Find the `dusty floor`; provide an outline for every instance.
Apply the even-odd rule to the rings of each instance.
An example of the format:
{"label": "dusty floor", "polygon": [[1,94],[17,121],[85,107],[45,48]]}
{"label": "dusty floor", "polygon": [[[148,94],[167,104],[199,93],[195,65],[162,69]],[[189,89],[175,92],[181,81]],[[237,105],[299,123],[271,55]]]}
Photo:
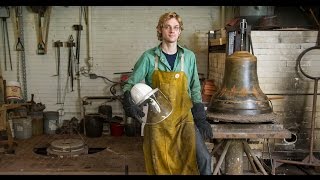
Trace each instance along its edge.
{"label": "dusty floor", "polygon": [[[102,137],[92,138],[76,135],[71,136],[61,135],[40,135],[24,140],[16,140],[15,154],[9,154],[5,153],[0,155],[0,174],[124,174],[145,174],[142,146],[142,137],[133,137],[121,136],[117,137],[102,135]],[[63,156],[61,157],[52,155],[46,156],[46,149],[52,141],[60,139],[75,138],[81,139],[82,137],[88,146],[88,154],[76,156]]]}
{"label": "dusty floor", "polygon": [[[102,135],[102,137],[92,138],[85,137],[84,135],[40,135],[24,140],[16,140],[15,152],[12,154],[4,153],[0,153],[0,174],[5,175],[24,175],[28,174],[35,175],[39,174],[43,175],[56,174],[60,174],[77,175],[81,174],[94,175],[146,175],[145,171],[142,147],[143,137],[139,136],[129,137],[124,135],[119,137],[116,137],[108,135]],[[46,150],[50,143],[56,140],[70,138],[75,139],[79,139],[83,138],[83,142],[88,145],[88,154],[70,157],[68,156],[58,156],[48,155]],[[320,173],[313,168],[284,164],[281,166],[276,168],[276,175],[315,175]],[[253,174],[246,170],[245,169],[244,174]]]}

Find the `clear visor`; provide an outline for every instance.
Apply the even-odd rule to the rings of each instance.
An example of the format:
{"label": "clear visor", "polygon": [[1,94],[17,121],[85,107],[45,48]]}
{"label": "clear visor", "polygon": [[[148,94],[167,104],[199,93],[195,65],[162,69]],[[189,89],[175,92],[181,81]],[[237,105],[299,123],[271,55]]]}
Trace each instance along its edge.
{"label": "clear visor", "polygon": [[146,99],[141,105],[146,105],[147,103],[148,109],[147,118],[144,119],[146,119],[144,123],[149,124],[156,124],[161,122],[167,118],[172,112],[172,106],[169,100],[160,90],[156,88],[153,94]]}

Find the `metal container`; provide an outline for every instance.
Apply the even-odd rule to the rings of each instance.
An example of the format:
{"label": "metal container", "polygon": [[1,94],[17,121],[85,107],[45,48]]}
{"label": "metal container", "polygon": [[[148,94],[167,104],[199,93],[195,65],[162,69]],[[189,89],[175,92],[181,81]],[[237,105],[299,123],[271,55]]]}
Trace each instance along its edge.
{"label": "metal container", "polygon": [[58,126],[59,114],[59,112],[57,111],[47,111],[43,113],[44,117],[44,130],[45,134],[55,134],[55,132]]}
{"label": "metal container", "polygon": [[30,114],[32,121],[32,134],[33,136],[42,135],[44,130],[43,113],[44,112],[41,111],[37,112],[31,112]]}
{"label": "metal container", "polygon": [[30,116],[25,117],[27,118],[22,118],[12,119],[13,127],[14,131],[14,135],[16,139],[28,139],[32,137],[32,121]]}

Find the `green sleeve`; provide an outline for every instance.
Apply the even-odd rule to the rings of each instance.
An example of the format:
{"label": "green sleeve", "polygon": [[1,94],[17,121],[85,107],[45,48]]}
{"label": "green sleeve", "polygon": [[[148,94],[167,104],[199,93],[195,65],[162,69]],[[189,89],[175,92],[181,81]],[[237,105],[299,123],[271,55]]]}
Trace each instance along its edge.
{"label": "green sleeve", "polygon": [[140,82],[145,79],[145,78],[147,74],[150,61],[148,59],[146,51],[145,53],[143,53],[134,66],[133,72],[132,73],[126,82],[126,83],[123,87],[123,91],[131,90],[132,87],[136,84]]}
{"label": "green sleeve", "polygon": [[198,74],[197,66],[196,62],[196,58],[193,52],[191,55],[192,61],[191,61],[192,63],[190,67],[191,67],[190,76],[190,88],[191,98],[193,102],[194,103],[198,103],[202,102],[201,90],[201,86]]}

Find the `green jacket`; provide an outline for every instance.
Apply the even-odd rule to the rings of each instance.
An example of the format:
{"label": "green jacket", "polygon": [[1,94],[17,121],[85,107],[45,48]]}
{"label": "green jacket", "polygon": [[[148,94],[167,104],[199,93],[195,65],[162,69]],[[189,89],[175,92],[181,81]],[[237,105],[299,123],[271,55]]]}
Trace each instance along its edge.
{"label": "green jacket", "polygon": [[162,52],[160,44],[159,46],[155,47],[144,52],[141,56],[136,63],[134,67],[133,72],[127,82],[123,87],[123,91],[131,90],[132,86],[144,80],[146,84],[152,87],[152,76],[154,71],[155,61],[155,54],[159,57],[158,69],[162,71],[169,71],[180,72],[181,61],[181,54],[184,54],[184,71],[188,79],[188,93],[193,103],[197,103],[202,102],[201,91],[201,87],[199,79],[197,67],[195,54],[191,51],[178,45],[178,53],[176,61],[175,60],[173,71],[171,68],[164,54]]}

